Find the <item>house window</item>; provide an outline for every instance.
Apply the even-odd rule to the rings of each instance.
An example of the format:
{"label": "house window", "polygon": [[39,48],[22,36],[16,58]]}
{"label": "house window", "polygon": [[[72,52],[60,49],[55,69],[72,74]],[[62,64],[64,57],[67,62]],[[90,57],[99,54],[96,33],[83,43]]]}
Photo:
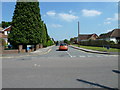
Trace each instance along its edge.
{"label": "house window", "polygon": [[9,34],[10,32],[11,31],[6,32]]}

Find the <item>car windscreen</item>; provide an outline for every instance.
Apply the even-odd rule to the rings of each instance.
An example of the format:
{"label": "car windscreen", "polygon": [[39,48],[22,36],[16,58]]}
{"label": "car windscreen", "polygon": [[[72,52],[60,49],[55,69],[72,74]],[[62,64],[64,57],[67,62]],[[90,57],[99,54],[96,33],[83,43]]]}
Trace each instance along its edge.
{"label": "car windscreen", "polygon": [[60,44],[60,46],[66,46],[66,44]]}

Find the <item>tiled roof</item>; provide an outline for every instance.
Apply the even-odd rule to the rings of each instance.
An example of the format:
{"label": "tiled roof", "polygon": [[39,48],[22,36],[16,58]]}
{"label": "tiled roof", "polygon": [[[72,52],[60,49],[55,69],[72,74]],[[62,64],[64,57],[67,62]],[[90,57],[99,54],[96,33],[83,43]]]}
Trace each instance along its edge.
{"label": "tiled roof", "polygon": [[11,26],[8,27],[2,30],[3,31],[10,31],[11,30]]}
{"label": "tiled roof", "polygon": [[89,39],[94,35],[98,36],[95,34],[80,34],[79,36],[79,40],[87,40]]}
{"label": "tiled roof", "polygon": [[114,29],[114,30],[111,35],[111,37],[120,37],[120,29]]}
{"label": "tiled roof", "polygon": [[105,38],[116,37],[120,37],[120,29],[115,29],[110,32],[103,34],[102,33],[99,37],[99,39]]}

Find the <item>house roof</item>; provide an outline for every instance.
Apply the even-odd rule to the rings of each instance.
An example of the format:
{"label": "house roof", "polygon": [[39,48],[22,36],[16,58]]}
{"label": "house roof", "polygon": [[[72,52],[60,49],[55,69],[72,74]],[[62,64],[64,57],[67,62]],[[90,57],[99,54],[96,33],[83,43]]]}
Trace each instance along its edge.
{"label": "house roof", "polygon": [[80,34],[79,36],[79,40],[85,40],[89,39],[94,35],[98,36],[96,35],[98,34]]}
{"label": "house roof", "polygon": [[99,37],[99,39],[105,38],[116,37],[120,37],[120,29],[115,29],[107,33],[103,34],[102,33]]}
{"label": "house roof", "polygon": [[111,35],[111,37],[120,37],[120,29],[114,29],[114,30]]}
{"label": "house roof", "polygon": [[8,27],[2,30],[3,31],[10,31],[11,30],[11,26],[8,26]]}

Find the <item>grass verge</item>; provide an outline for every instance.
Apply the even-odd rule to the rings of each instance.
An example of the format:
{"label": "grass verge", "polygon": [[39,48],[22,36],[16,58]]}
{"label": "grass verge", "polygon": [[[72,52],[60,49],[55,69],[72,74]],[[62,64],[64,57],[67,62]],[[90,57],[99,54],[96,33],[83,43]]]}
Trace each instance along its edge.
{"label": "grass verge", "polygon": [[[110,52],[120,52],[120,49],[118,49],[112,48],[108,49],[104,47],[100,47],[88,46],[83,46],[79,45],[79,47],[87,49],[99,51]],[[76,46],[78,47],[78,45],[73,45]]]}

